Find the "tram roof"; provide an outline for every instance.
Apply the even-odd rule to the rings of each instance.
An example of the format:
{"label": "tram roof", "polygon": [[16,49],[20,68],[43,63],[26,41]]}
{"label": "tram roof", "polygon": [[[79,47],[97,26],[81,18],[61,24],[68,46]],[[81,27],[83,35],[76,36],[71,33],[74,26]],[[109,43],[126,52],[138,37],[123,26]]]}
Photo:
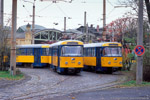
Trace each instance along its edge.
{"label": "tram roof", "polygon": [[121,43],[115,42],[103,42],[101,43],[96,43],[84,44],[84,47],[96,47],[109,46],[122,46]]}
{"label": "tram roof", "polygon": [[20,48],[49,48],[51,46],[48,44],[31,44],[29,45],[18,45],[15,47]]}
{"label": "tram roof", "polygon": [[[77,42],[78,43],[78,45],[83,45],[83,42],[79,41],[79,40],[64,40],[64,41],[61,41],[51,44],[51,46],[58,46],[58,45],[75,45],[73,43]],[[70,43],[70,44],[69,43]],[[72,43],[72,44],[71,44]]]}

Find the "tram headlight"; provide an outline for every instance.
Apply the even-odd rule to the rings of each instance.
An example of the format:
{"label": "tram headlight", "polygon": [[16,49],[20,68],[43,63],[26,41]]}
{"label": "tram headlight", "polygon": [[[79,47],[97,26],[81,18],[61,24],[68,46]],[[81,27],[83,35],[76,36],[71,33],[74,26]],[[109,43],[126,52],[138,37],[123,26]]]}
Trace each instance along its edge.
{"label": "tram headlight", "polygon": [[108,63],[109,64],[111,64],[110,60]]}
{"label": "tram headlight", "polygon": [[65,64],[68,64],[68,62],[65,62]]}
{"label": "tram headlight", "polygon": [[82,62],[78,62],[79,66],[81,63]]}
{"label": "tram headlight", "polygon": [[122,62],[119,63],[122,64]]}

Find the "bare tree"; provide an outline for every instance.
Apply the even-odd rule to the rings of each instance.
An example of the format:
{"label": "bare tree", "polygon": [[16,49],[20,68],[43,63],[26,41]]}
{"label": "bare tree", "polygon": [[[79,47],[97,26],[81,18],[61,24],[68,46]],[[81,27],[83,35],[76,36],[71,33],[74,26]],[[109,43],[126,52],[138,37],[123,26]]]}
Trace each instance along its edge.
{"label": "bare tree", "polygon": [[10,31],[9,30],[5,28],[4,30],[4,28],[0,28],[0,69],[2,70],[6,70],[6,62],[8,64],[9,61],[6,60],[8,60],[10,51],[8,45],[7,40],[8,42],[7,37],[8,39],[8,35]]}
{"label": "bare tree", "polygon": [[[138,16],[138,12],[139,0],[118,0],[119,5],[122,5],[123,6],[132,8],[132,11],[130,12],[128,12],[130,16],[134,16],[134,17]],[[149,10],[150,8],[148,9],[146,10],[147,9],[145,8],[150,6],[149,1],[150,0],[145,0],[144,9],[144,17],[143,15],[144,19],[145,19],[149,18],[147,16],[147,11],[148,11],[150,11],[150,10]]]}

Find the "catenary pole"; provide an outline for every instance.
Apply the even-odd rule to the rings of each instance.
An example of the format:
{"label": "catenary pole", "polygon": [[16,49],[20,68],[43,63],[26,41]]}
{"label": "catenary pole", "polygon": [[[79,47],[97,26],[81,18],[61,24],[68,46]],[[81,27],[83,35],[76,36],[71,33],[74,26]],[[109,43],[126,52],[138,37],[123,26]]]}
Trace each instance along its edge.
{"label": "catenary pole", "polygon": [[17,15],[17,0],[13,0],[12,7],[12,24],[11,37],[11,53],[10,64],[10,68],[13,72],[13,75],[16,75],[16,29]]}
{"label": "catenary pole", "polygon": [[3,12],[4,6],[3,8],[4,3],[3,0],[0,0],[0,27],[4,28],[3,27]]}
{"label": "catenary pole", "polygon": [[34,1],[33,5],[33,9],[32,22],[32,44],[34,44],[34,38],[35,26],[35,0]]}
{"label": "catenary pole", "polygon": [[[137,41],[137,45],[143,45],[143,0],[139,0],[139,4],[138,15],[138,26]],[[143,80],[143,56],[139,56],[137,57],[137,61],[136,76],[136,84],[141,84]]]}
{"label": "catenary pole", "polygon": [[64,31],[66,34],[66,17],[64,17]]}
{"label": "catenary pole", "polygon": [[106,28],[105,30],[106,26],[106,0],[103,0],[103,38],[105,41],[106,35]]}
{"label": "catenary pole", "polygon": [[87,25],[86,20],[86,14],[87,14],[85,10],[84,15],[84,33],[86,33],[86,29]]}

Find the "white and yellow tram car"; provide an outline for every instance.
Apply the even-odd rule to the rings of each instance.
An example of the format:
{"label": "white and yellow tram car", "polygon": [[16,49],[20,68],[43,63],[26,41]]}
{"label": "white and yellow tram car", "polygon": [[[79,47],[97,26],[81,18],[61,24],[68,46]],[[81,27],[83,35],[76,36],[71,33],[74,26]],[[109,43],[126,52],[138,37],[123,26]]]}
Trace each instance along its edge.
{"label": "white and yellow tram car", "polygon": [[49,61],[49,58],[51,58],[49,55],[49,51],[50,45],[46,44],[34,44],[30,45],[17,45],[17,52],[16,61],[17,65],[29,66],[36,67],[42,67],[48,65]]}
{"label": "white and yellow tram car", "polygon": [[84,69],[90,69],[90,70],[106,72],[111,73],[115,70],[119,69],[123,66],[122,63],[122,47],[121,43],[115,42],[104,42],[102,43],[98,43],[84,44]]}
{"label": "white and yellow tram car", "polygon": [[50,52],[51,50],[51,68],[58,72],[59,73],[65,73],[70,72],[75,73],[79,73],[82,69],[84,65],[83,64],[83,42],[76,40],[65,40],[67,41],[62,41],[55,43],[54,42],[51,46]]}

